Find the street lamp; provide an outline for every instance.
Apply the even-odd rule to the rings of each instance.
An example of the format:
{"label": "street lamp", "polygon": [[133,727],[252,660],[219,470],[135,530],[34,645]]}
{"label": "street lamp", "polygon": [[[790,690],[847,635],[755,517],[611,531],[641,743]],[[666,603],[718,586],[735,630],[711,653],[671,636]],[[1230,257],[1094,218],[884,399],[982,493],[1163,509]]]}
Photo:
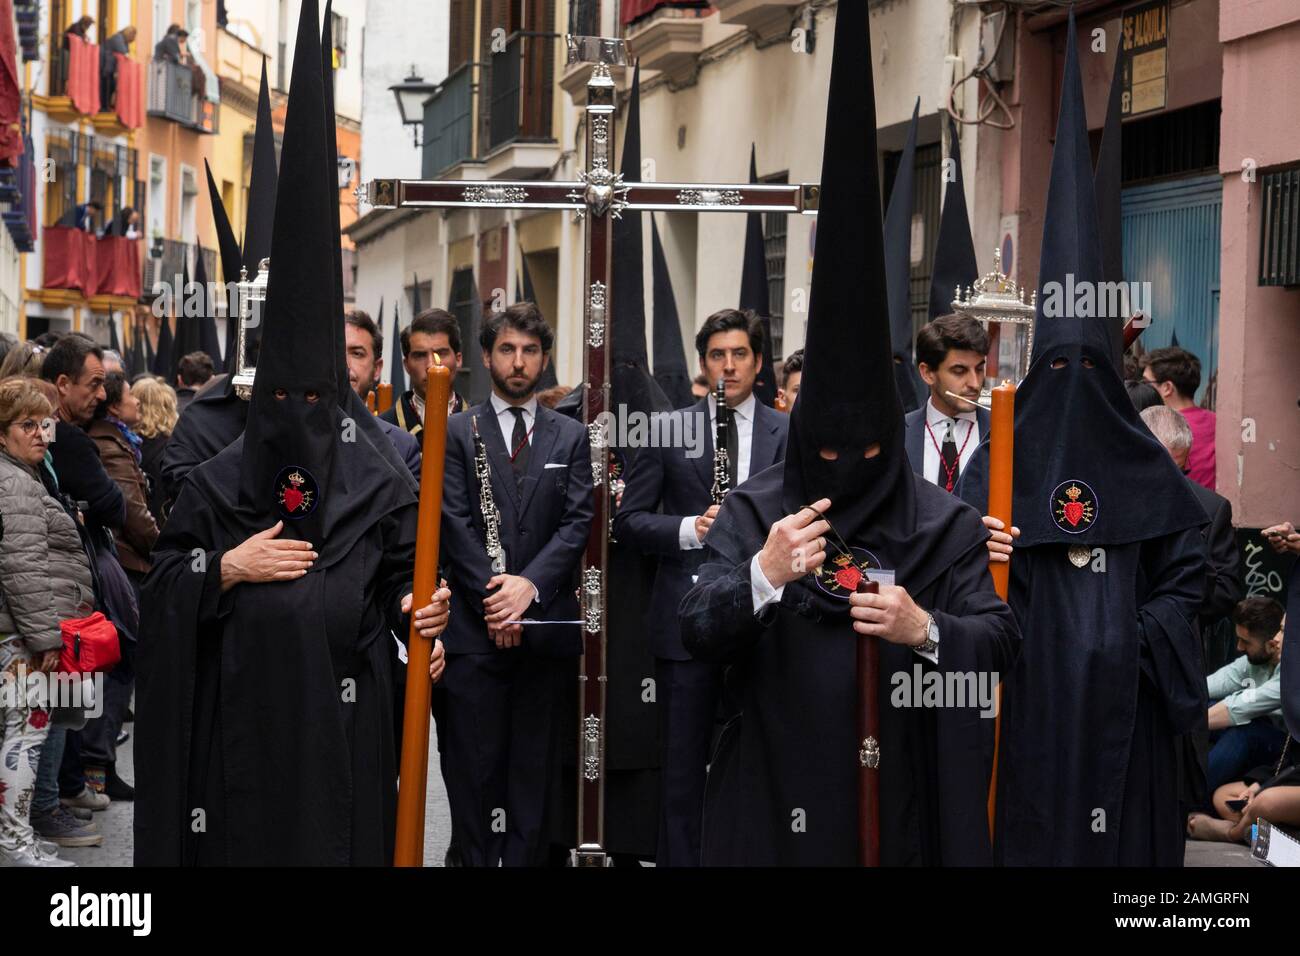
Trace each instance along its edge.
{"label": "street lamp", "polygon": [[[423,78],[416,74],[414,64],[411,68],[411,74],[402,83],[388,87],[396,98],[403,125],[416,126],[422,125],[424,104],[438,90],[438,84],[426,83]],[[420,144],[418,131],[413,131],[417,148]]]}

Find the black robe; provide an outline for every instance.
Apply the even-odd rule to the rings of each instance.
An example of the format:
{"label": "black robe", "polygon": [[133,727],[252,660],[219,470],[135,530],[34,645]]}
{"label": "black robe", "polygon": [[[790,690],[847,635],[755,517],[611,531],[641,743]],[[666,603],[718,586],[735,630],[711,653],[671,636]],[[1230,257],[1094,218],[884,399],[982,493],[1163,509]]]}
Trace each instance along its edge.
{"label": "black robe", "polygon": [[243,433],[250,403],[238,397],[229,378],[202,391],[184,410],[163,453],[161,469],[165,499],[172,505],[177,501],[183,483],[193,469],[225,449]]}
{"label": "black robe", "polygon": [[[1053,543],[1017,548],[1011,562],[1010,602],[1023,634],[1022,654],[1004,686],[995,858],[1004,865],[1113,866],[1182,866],[1184,821],[1179,804],[1178,736],[1204,727],[1207,713],[1206,686],[1197,621],[1207,568],[1206,546],[1196,526],[1143,541],[1102,547],[1105,571],[1095,549],[1083,569],[1071,564],[1066,545]],[[983,445],[964,474],[958,492],[979,509],[987,499],[987,444]]]}
{"label": "black robe", "polygon": [[[242,442],[199,469],[186,483],[153,555],[154,566],[144,586],[145,625],[139,661],[135,857],[137,865],[225,864],[238,865],[385,865],[392,860],[396,795],[396,771],[392,729],[391,631],[407,634],[398,603],[409,590],[414,559],[416,504],[401,506],[368,525],[338,558],[293,582],[239,585],[222,595],[220,588],[220,558],[243,537],[218,518],[214,481],[237,487]],[[194,833],[195,811],[201,809],[205,831]]]}
{"label": "black robe", "polygon": [[[858,742],[856,738],[856,635],[846,614],[821,618],[805,579],[787,585],[779,604],[754,616],[749,564],[766,539],[770,526],[786,514],[781,502],[785,466],[777,464],[731,493],[705,542],[706,556],[697,584],[680,606],[684,644],[694,657],[729,664],[725,690],[737,713],[725,729],[711,764],[705,803],[703,862],[707,865],[857,865]],[[987,865],[991,858],[986,810],[994,721],[980,718],[980,707],[906,708],[893,706],[896,675],[1005,672],[1014,658],[1019,637],[1012,614],[993,589],[985,546],[987,535],[972,508],[912,475],[915,484],[917,548],[927,550],[910,579],[897,580],[920,606],[933,612],[940,636],[937,667],[903,646],[881,641],[881,861],[887,865]],[[904,563],[878,553],[885,568]]]}

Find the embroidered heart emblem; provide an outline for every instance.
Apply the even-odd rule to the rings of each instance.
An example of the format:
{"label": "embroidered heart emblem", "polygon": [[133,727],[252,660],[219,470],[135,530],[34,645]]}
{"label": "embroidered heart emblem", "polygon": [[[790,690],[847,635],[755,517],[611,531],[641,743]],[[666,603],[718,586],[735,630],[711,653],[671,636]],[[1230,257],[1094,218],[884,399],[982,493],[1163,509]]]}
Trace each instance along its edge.
{"label": "embroidered heart emblem", "polygon": [[292,486],[285,489],[283,497],[286,509],[291,513],[297,511],[301,505],[304,497],[302,490]]}
{"label": "embroidered heart emblem", "polygon": [[1066,519],[1072,527],[1077,526],[1082,519],[1084,514],[1084,506],[1082,502],[1074,501],[1064,503],[1063,513]]}
{"label": "embroidered heart emblem", "polygon": [[855,591],[862,577],[860,570],[854,566],[850,566],[842,569],[835,574],[835,580],[838,585],[851,592]]}

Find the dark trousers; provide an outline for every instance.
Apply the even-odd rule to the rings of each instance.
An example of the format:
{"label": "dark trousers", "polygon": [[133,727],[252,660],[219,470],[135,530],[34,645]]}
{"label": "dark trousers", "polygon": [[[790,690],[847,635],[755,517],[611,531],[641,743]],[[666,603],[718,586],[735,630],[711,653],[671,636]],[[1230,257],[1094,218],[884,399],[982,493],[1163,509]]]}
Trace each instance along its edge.
{"label": "dark trousers", "polygon": [[1230,727],[1211,734],[1211,746],[1208,757],[1207,782],[1210,798],[1218,787],[1242,779],[1246,772],[1260,765],[1276,763],[1287,735],[1267,717],[1260,717],[1246,724]]}
{"label": "dark trousers", "polygon": [[446,703],[441,760],[454,826],[464,866],[541,866],[545,861],[547,842],[545,828],[550,776],[557,762],[557,720],[562,691],[575,666],[574,660],[536,657],[523,648],[482,655],[448,655],[443,681]]}
{"label": "dark trousers", "polygon": [[658,659],[656,663],[657,698],[660,712],[661,802],[657,866],[700,866],[702,819],[706,774],[721,689],[721,671],[715,667],[691,660],[681,661]]}

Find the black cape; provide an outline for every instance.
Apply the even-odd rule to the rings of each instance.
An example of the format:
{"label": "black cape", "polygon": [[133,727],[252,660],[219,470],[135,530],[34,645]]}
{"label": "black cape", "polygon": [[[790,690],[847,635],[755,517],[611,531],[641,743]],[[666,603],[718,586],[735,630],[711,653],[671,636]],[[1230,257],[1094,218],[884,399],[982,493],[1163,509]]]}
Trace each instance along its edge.
{"label": "black cape", "polygon": [[250,403],[236,395],[228,375],[224,381],[211,386],[189,403],[180,417],[163,454],[161,470],[166,500],[173,505],[178,499],[183,482],[196,467],[220,453],[243,433]]}
{"label": "black cape", "polygon": [[[1197,615],[1204,584],[1206,553],[1198,528],[1192,527],[1137,542],[1114,544],[1094,550],[1088,566],[1075,568],[1060,542],[1017,548],[1011,563],[1010,601],[1024,638],[1020,660],[1005,682],[999,778],[996,858],[1005,865],[1182,866],[1184,821],[1179,810],[1178,736],[1203,727],[1208,706]],[[981,510],[987,500],[987,443],[971,461],[957,492]]]}
{"label": "black cape", "polygon": [[[416,506],[410,495],[394,494],[394,509],[362,527],[339,530],[345,544],[301,579],[292,582],[239,585],[222,595],[220,585],[221,556],[244,538],[229,513],[238,488],[243,439],[191,474],[153,554],[154,567],[145,582],[137,696],[138,729],[135,843],[136,865],[386,865],[392,858],[396,792],[390,633],[407,633],[398,602],[409,591],[414,558]],[[360,476],[350,455],[339,467],[351,480]],[[195,809],[203,810],[204,831],[194,832]]]}
{"label": "black cape", "polygon": [[[695,658],[730,664],[726,684],[728,700],[739,712],[725,728],[710,769],[704,818],[703,861],[705,865],[857,865],[856,637],[846,615],[820,615],[807,578],[786,586],[780,603],[754,616],[749,563],[765,542],[770,526],[786,514],[782,504],[783,466],[779,464],[760,473],[729,495],[705,543],[706,557],[697,583],[680,606],[684,644]],[[910,566],[912,573],[898,581],[922,607],[933,611],[940,635],[938,668],[903,646],[881,643],[881,860],[884,865],[987,865],[992,861],[986,813],[994,721],[980,718],[980,707],[908,708],[892,705],[894,690],[920,673],[1006,672],[1019,640],[1012,614],[993,589],[979,516],[956,499],[916,477],[915,542],[928,551],[921,560],[878,554],[882,567]]]}

